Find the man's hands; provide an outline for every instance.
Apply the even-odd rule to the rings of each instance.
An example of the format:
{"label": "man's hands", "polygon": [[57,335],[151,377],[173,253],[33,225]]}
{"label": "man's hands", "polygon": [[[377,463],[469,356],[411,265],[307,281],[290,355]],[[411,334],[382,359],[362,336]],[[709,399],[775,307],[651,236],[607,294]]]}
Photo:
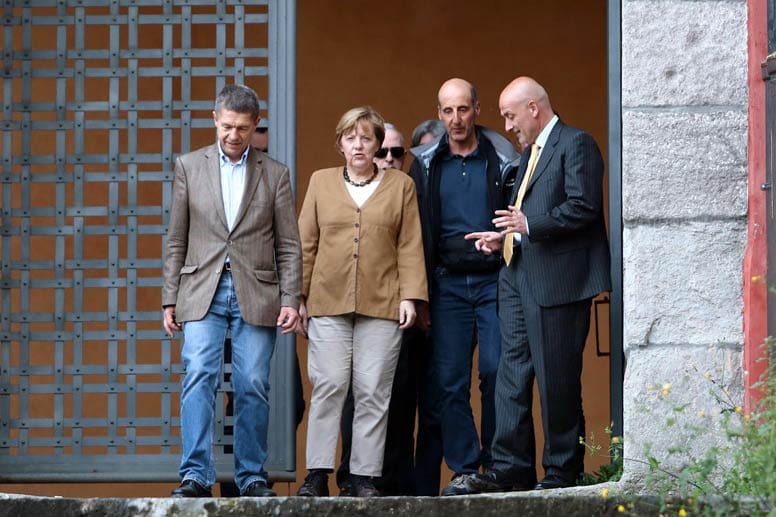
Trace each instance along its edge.
{"label": "man's hands", "polygon": [[490,255],[499,252],[502,247],[502,234],[495,231],[487,231],[483,232],[475,232],[467,234],[463,237],[467,240],[476,239],[475,244],[476,249],[486,255]]}
{"label": "man's hands", "polygon": [[527,235],[528,231],[526,217],[523,212],[514,206],[510,205],[507,210],[496,210],[495,212],[496,218],[492,221],[497,228],[503,228],[502,235],[506,235],[508,233],[518,233]]}
{"label": "man's hands", "polygon": [[181,331],[182,327],[176,320],[175,315],[175,305],[171,305],[163,308],[163,326],[166,333],[171,337],[173,337],[175,331]]}
{"label": "man's hands", "polygon": [[300,315],[298,311],[291,307],[285,307],[281,307],[281,309],[277,322],[277,326],[283,329],[280,334],[287,334],[296,330],[297,325],[300,320]]}
{"label": "man's hands", "polygon": [[503,237],[513,233],[528,234],[526,215],[515,207],[510,205],[507,210],[495,210],[496,217],[492,221],[497,228],[503,228],[502,232],[491,231],[477,232],[469,233],[463,237],[468,240],[475,240],[475,248],[479,251],[486,255],[490,255],[501,250],[503,245]]}

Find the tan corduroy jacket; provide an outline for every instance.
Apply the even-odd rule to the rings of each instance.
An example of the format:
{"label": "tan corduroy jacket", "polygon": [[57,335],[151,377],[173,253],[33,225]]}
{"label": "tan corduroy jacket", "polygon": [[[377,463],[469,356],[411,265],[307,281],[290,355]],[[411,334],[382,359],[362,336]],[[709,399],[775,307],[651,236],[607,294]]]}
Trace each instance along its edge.
{"label": "tan corduroy jacket", "polygon": [[387,169],[376,190],[360,208],[352,200],[343,178],[343,166],[316,171],[311,177],[299,219],[299,226],[303,257],[303,291],[309,316],[329,316],[353,313],[384,319],[399,320],[399,301],[407,299],[428,301],[427,286],[419,216],[414,182],[400,170]]}

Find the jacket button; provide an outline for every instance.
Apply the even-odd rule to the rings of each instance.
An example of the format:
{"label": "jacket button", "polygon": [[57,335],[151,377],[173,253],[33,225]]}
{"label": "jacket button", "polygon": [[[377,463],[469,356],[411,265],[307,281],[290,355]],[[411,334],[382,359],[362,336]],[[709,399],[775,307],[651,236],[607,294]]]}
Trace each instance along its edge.
{"label": "jacket button", "polygon": [[356,236],[356,238],[354,238],[354,242],[357,243],[359,242],[359,240]]}
{"label": "jacket button", "polygon": [[359,223],[355,223],[355,228],[359,228],[360,227]]}
{"label": "jacket button", "polygon": [[354,253],[353,256],[353,258],[358,258],[358,254],[356,253]]}

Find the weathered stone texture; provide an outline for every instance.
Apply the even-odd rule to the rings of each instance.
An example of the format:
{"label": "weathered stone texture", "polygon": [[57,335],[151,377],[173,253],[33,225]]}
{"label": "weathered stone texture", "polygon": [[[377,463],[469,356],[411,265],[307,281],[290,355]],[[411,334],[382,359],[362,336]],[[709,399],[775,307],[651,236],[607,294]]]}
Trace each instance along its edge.
{"label": "weathered stone texture", "polygon": [[[683,344],[712,345],[719,342],[742,343],[742,262],[746,239],[746,221],[726,222],[690,222],[626,228],[623,235],[624,345],[626,349],[654,344]],[[626,380],[626,391],[630,388]]]}
{"label": "weathered stone texture", "polygon": [[[195,516],[228,517],[266,515],[289,516],[343,516],[386,517],[420,515],[427,517],[447,517],[453,515],[458,517],[535,516],[615,515],[618,504],[627,504],[634,515],[655,515],[656,508],[652,500],[627,498],[614,482],[601,485],[555,490],[505,493],[454,497],[326,498],[280,497],[272,498],[194,499],[83,499],[27,497],[0,494],[0,517],[13,517],[33,515],[37,517],[191,517]],[[609,492],[609,497],[601,498],[601,490],[604,486]]]}
{"label": "weathered stone texture", "polygon": [[688,217],[744,217],[747,211],[747,113],[742,111],[687,112],[625,111],[623,117],[623,216],[626,221],[641,219],[664,219]]}
{"label": "weathered stone texture", "polygon": [[622,4],[622,97],[624,106],[730,105],[745,105],[747,96],[746,70],[747,62],[746,1],[652,1],[630,0]]}
{"label": "weathered stone texture", "polygon": [[[624,397],[624,447],[626,482],[639,482],[649,470],[646,460],[649,455],[658,460],[662,467],[674,472],[682,465],[702,457],[713,447],[725,448],[734,446],[725,435],[722,409],[730,410],[743,403],[743,374],[741,368],[741,352],[730,348],[686,347],[666,347],[632,350],[627,355],[625,382],[628,387]],[[688,448],[687,453],[670,453],[669,448]],[[729,425],[733,426],[740,417],[735,411]],[[721,454],[720,459],[729,458],[730,454]],[[729,402],[720,403],[718,396]]]}

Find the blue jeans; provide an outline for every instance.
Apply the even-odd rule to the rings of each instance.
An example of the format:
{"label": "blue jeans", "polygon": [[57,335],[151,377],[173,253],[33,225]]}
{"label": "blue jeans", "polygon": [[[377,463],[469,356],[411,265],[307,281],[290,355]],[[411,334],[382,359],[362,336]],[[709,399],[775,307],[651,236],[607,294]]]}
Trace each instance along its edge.
{"label": "blue jeans", "polygon": [[211,486],[217,480],[212,449],[215,420],[215,399],[218,386],[227,330],[231,330],[232,362],[231,380],[234,399],[234,440],[235,482],[242,493],[251,482],[268,479],[264,464],[267,458],[268,407],[270,362],[274,349],[276,328],[250,325],[242,319],[230,273],[223,272],[208,312],[202,320],[185,322],[182,358],[186,372],[182,383],[181,412],[182,455],[179,473],[184,480],[191,479],[204,486]]}
{"label": "blue jeans", "polygon": [[[498,273],[457,274],[439,266],[434,273],[430,306],[432,326],[431,330],[432,348],[430,363],[429,385],[423,391],[428,403],[424,405],[438,423],[441,433],[443,454],[449,468],[457,474],[477,472],[480,465],[490,466],[492,462],[490,449],[495,427],[495,408],[494,404],[495,384],[500,352],[500,335],[497,307]],[[479,354],[479,372],[482,412],[481,422],[482,438],[478,438],[470,403],[471,375],[474,349],[478,345]]]}

